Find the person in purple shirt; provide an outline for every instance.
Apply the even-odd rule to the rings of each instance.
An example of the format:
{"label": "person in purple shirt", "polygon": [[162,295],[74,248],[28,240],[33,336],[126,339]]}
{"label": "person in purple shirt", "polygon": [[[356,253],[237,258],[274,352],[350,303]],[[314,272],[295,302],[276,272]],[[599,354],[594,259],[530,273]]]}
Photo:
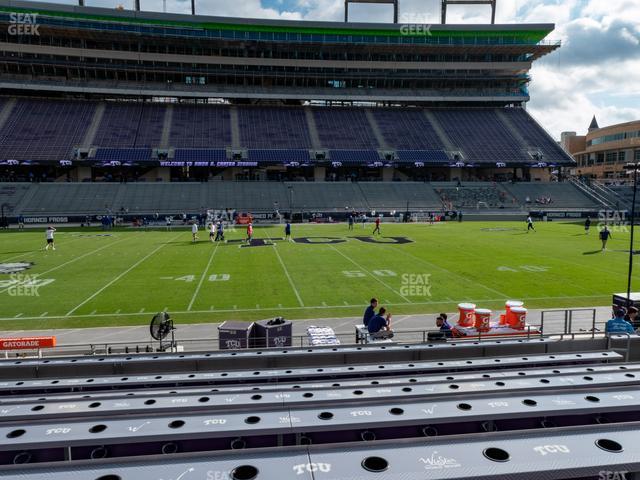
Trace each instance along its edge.
{"label": "person in purple shirt", "polygon": [[367,327],[369,322],[375,315],[375,308],[377,308],[378,302],[378,301],[375,297],[370,300],[370,304],[366,309],[364,313],[363,320],[363,324],[366,328]]}

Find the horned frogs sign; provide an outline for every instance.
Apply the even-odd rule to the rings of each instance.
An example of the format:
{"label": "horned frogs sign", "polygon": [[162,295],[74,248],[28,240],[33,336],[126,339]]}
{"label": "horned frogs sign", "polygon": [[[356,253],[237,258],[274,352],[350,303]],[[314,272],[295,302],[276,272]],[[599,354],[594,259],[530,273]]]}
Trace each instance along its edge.
{"label": "horned frogs sign", "polygon": [[34,264],[31,262],[15,262],[11,263],[0,263],[0,274],[13,274],[22,272],[30,268]]}

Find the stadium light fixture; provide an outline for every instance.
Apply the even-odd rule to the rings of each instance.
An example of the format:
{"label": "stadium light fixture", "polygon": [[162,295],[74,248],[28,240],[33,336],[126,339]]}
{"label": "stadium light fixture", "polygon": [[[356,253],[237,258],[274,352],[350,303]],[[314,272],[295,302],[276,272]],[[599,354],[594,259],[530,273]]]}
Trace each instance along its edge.
{"label": "stadium light fixture", "polygon": [[446,24],[446,19],[447,9],[448,5],[490,5],[492,10],[491,19],[491,24],[495,24],[496,4],[498,0],[442,0],[441,12],[442,14],[442,24]]}
{"label": "stadium light fixture", "polygon": [[398,0],[345,0],[344,9],[345,14],[344,19],[345,23],[349,22],[348,21],[349,3],[356,3],[379,4],[389,4],[393,5],[394,9],[394,16],[393,23],[398,23],[398,13],[399,9],[398,4]]}
{"label": "stadium light fixture", "polygon": [[631,226],[630,239],[629,254],[628,269],[627,292],[627,307],[631,306],[631,285],[633,265],[634,241],[635,210],[637,186],[638,170],[640,167],[640,162],[635,163],[628,163],[623,167],[627,173],[633,175],[633,196],[631,208]]}

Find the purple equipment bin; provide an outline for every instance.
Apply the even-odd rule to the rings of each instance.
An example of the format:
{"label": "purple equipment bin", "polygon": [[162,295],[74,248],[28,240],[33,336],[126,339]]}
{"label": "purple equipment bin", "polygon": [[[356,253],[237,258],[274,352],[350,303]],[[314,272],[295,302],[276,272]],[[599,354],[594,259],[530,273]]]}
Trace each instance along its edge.
{"label": "purple equipment bin", "polygon": [[279,318],[259,321],[255,323],[253,333],[253,348],[271,348],[288,347],[292,346],[292,322],[280,317]]}
{"label": "purple equipment bin", "polygon": [[230,321],[226,321],[218,327],[219,343],[219,348],[220,350],[249,348],[250,343],[250,339],[254,325],[255,324],[252,322]]}

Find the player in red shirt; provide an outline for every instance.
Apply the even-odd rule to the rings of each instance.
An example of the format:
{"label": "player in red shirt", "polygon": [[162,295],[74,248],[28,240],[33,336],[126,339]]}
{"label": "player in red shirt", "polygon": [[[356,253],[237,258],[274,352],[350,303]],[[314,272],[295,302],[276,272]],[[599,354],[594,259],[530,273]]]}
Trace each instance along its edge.
{"label": "player in red shirt", "polygon": [[253,228],[252,223],[249,223],[247,227],[247,243],[250,244],[253,236]]}
{"label": "player in red shirt", "polygon": [[380,224],[380,217],[376,217],[375,222],[375,226],[374,230],[372,234],[375,234],[376,232],[380,235],[381,235]]}

